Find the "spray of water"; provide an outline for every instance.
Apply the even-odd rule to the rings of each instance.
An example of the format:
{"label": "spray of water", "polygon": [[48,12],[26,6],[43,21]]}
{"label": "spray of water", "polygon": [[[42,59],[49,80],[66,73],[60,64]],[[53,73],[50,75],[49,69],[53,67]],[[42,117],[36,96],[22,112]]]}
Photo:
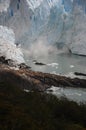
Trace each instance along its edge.
{"label": "spray of water", "polygon": [[56,46],[56,45],[49,44],[46,38],[44,37],[42,37],[36,40],[30,45],[29,45],[28,49],[25,49],[23,50],[24,54],[28,56],[28,58],[35,58],[35,59],[43,57],[49,57],[47,56],[52,55],[52,53],[55,54],[64,53],[62,52],[67,52],[67,48],[65,47],[62,49],[58,49]]}

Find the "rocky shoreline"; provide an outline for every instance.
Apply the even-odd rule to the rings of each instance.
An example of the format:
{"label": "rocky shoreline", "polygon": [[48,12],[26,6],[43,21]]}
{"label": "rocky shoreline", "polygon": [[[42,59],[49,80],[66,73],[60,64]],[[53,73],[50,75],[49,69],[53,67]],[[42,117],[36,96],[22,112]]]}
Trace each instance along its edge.
{"label": "rocky shoreline", "polygon": [[21,64],[16,67],[11,65],[12,66],[10,66],[8,61],[5,62],[3,59],[4,63],[0,62],[0,82],[4,82],[5,81],[7,83],[13,84],[17,86],[23,88],[21,89],[25,89],[33,91],[45,91],[46,89],[52,87],[50,86],[63,87],[75,87],[80,88],[78,87],[86,88],[86,79],[82,79],[76,78],[71,79],[71,78],[63,76],[53,74],[38,72],[36,72],[30,69],[30,67],[24,64]]}

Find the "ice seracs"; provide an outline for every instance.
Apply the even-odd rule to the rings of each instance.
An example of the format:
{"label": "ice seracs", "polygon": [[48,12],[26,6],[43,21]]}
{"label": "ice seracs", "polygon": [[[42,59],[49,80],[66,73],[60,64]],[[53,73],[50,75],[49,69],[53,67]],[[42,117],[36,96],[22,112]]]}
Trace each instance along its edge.
{"label": "ice seracs", "polygon": [[4,56],[6,60],[8,59],[12,60],[14,65],[20,64],[25,62],[23,56],[23,54],[20,48],[16,46],[15,41],[15,36],[13,31],[11,31],[13,30],[3,26],[0,26],[0,56]]}
{"label": "ice seracs", "polygon": [[[3,25],[12,28],[15,33],[15,38],[16,42],[21,43],[22,47],[24,48],[28,51],[31,45],[35,46],[36,41],[39,42],[41,37],[42,41],[43,45],[48,42],[48,45],[52,45],[57,44],[57,46],[64,47],[64,45],[73,53],[75,54],[86,55],[86,42],[85,44],[86,38],[85,39],[86,29],[86,0],[18,0],[1,0],[0,3],[0,25]],[[2,14],[1,16],[2,12],[4,12],[3,15]],[[34,47],[34,51],[35,53],[35,49]],[[42,48],[40,51],[42,52]]]}
{"label": "ice seracs", "polygon": [[10,0],[0,0],[0,12],[7,11],[7,9],[8,9],[10,4]]}

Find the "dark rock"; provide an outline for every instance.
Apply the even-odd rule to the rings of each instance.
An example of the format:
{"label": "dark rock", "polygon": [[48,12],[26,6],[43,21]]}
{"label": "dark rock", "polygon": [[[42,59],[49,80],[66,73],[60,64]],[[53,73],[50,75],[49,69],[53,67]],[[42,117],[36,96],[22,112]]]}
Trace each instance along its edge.
{"label": "dark rock", "polygon": [[86,76],[86,74],[82,73],[76,72],[73,74],[80,76]]}
{"label": "dark rock", "polygon": [[5,59],[4,55],[3,57],[2,55],[0,58],[0,63],[2,63],[3,65],[3,63],[10,66],[13,66],[13,61],[10,59]]}
{"label": "dark rock", "polygon": [[8,65],[12,67],[16,66],[15,67],[17,66],[21,69],[30,69],[32,67],[30,67],[24,63],[22,63],[18,65],[14,64],[14,61],[10,59],[5,59],[4,55],[3,57],[2,55],[0,58],[0,63],[3,64]]}
{"label": "dark rock", "polygon": [[36,62],[33,64],[38,65],[47,65],[45,64],[40,62]]}
{"label": "dark rock", "polygon": [[34,64],[39,65],[46,65],[43,63],[37,62]]}
{"label": "dark rock", "polygon": [[19,70],[15,70],[9,67],[9,65],[4,64],[0,64],[0,82],[5,81],[5,82],[9,82],[16,85],[17,86],[22,88],[23,89],[27,89],[31,91],[44,91],[52,86],[61,87],[75,87],[80,88],[78,87],[86,88],[86,79],[82,79],[76,78],[72,79],[67,77],[53,74],[38,72],[33,71],[23,66],[24,64],[21,65],[21,69],[20,67]]}
{"label": "dark rock", "polygon": [[39,62],[36,61],[38,60],[33,60],[33,63],[36,65],[46,65],[46,64]]}
{"label": "dark rock", "polygon": [[18,65],[20,69],[30,69],[32,68],[24,63],[22,63]]}

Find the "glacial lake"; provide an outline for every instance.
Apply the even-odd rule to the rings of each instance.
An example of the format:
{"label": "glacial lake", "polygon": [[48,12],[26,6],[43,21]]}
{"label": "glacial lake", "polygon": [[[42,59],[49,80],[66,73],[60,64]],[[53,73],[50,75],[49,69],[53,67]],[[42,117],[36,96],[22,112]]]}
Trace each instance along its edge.
{"label": "glacial lake", "polygon": [[[42,57],[44,56],[41,56],[33,58],[31,56],[29,59],[29,56],[25,55],[25,60],[28,65],[31,66],[32,70],[37,71],[39,71],[49,73],[64,75],[67,75],[71,77],[71,76],[73,77],[74,75],[73,74],[74,72],[78,72],[85,73],[86,75],[86,57],[82,56],[81,56],[70,54],[60,53],[62,54],[53,54]],[[46,65],[38,65],[34,64],[34,61],[36,61],[40,63],[44,63]],[[84,76],[83,78],[85,78]]]}
{"label": "glacial lake", "polygon": [[72,88],[70,87],[64,88],[52,86],[51,88],[47,89],[47,91],[45,92],[50,93],[60,98],[60,97],[64,97],[69,99],[70,100],[76,101],[76,102],[80,103],[81,102],[86,103],[86,89],[82,88]]}
{"label": "glacial lake", "polygon": [[[48,73],[64,75],[68,76],[72,78],[77,77],[74,75],[74,71],[75,72],[85,73],[86,75],[86,57],[82,56],[81,56],[70,54],[60,53],[62,54],[53,54],[45,56],[46,57],[41,56],[33,58],[28,58],[28,57],[26,54],[25,57],[26,62],[30,67],[31,65],[32,70],[37,71]],[[56,87],[52,86],[50,89],[53,91],[46,91],[53,94],[57,96],[58,97],[64,96],[71,100],[73,100],[79,102],[86,102],[86,89],[82,88],[58,88],[58,86]],[[44,63],[46,65],[36,65],[35,62],[36,61],[40,63]],[[86,76],[76,76],[79,78],[85,78],[86,80]]]}

